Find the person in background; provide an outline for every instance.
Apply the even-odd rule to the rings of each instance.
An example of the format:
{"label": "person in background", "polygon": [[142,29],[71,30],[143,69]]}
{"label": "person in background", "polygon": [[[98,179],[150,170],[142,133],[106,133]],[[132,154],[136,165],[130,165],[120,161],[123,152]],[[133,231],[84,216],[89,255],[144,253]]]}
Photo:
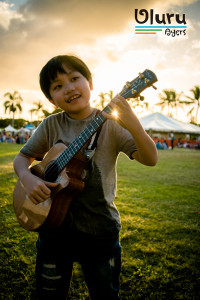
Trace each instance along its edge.
{"label": "person in background", "polygon": [[160,141],[161,140],[157,140],[156,144],[156,148],[159,150],[163,148],[162,147]]}
{"label": "person in background", "polygon": [[17,134],[16,137],[16,144],[20,144],[20,134]]}
{"label": "person in background", "polygon": [[0,134],[0,143],[3,143],[4,142],[3,138],[3,134]]}
{"label": "person in background", "polygon": [[170,136],[171,140],[171,148],[173,151],[174,147],[174,142],[175,138],[173,133],[171,132]]}
{"label": "person in background", "polygon": [[168,146],[165,140],[164,140],[162,144],[162,149],[164,150],[168,149]]}

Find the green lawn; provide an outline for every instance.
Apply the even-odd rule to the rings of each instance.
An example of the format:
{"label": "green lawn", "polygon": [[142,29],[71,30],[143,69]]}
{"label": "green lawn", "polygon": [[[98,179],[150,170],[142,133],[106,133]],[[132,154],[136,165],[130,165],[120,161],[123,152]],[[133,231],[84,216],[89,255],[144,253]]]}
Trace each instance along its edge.
{"label": "green lawn", "polygon": [[[124,155],[120,155],[118,162],[118,188],[117,197],[115,202],[120,212],[122,221],[121,242],[123,251],[122,255],[121,292],[121,299],[200,299],[200,181],[200,151],[185,149],[159,151],[159,161],[156,167],[146,167],[127,159]],[[12,206],[12,193],[17,178],[13,170],[12,163],[15,156],[20,149],[20,145],[8,144],[0,144],[0,233],[1,237],[0,252],[0,278],[1,286],[0,299],[35,299],[34,288],[35,290],[34,270],[36,253],[35,249],[36,233],[26,231],[20,228],[15,217]],[[83,276],[79,265],[75,263],[69,299],[89,299],[87,290],[85,286]]]}

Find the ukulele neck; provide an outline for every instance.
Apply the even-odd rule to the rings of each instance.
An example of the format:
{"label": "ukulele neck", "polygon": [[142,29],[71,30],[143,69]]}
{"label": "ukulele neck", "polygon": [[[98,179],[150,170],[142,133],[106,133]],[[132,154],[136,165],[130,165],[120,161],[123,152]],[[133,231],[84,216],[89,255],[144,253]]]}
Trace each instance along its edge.
{"label": "ukulele neck", "polygon": [[66,150],[62,152],[58,158],[56,159],[56,163],[59,169],[59,174],[62,170],[68,163],[71,159],[85,144],[91,137],[102,125],[106,120],[102,113],[103,111],[107,113],[111,113],[114,109],[109,105],[107,105],[94,119],[75,139],[73,141],[66,149]]}

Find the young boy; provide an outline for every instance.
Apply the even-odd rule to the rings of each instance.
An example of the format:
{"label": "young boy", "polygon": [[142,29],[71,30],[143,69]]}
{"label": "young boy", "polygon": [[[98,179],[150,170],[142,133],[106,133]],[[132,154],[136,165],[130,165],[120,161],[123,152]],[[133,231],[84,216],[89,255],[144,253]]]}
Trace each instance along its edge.
{"label": "young boy", "polygon": [[[97,141],[96,151],[83,172],[83,179],[86,186],[80,194],[74,198],[64,221],[60,227],[56,229],[41,228],[37,242],[36,278],[38,299],[66,299],[68,293],[74,260],[81,264],[91,299],[119,299],[119,280],[121,265],[121,247],[119,243],[120,221],[119,213],[113,202],[116,190],[116,161],[119,153],[123,152],[129,157],[143,164],[151,166],[155,165],[157,161],[157,151],[153,141],[144,130],[128,103],[123,97],[118,95],[112,99],[110,105],[116,109],[118,113],[117,119],[113,116],[104,112],[104,116],[108,119],[103,125]],[[30,164],[36,159],[42,159],[46,152],[59,140],[68,145],[76,138],[95,117],[97,110],[90,105],[90,93],[92,89],[92,79],[90,71],[83,61],[76,57],[64,55],[52,58],[43,68],[40,74],[40,85],[43,92],[48,99],[64,111],[44,119],[34,134],[21,150],[14,160],[14,168],[22,183],[28,196],[35,205],[49,198],[51,191],[58,183],[44,181],[31,173],[29,169]]]}

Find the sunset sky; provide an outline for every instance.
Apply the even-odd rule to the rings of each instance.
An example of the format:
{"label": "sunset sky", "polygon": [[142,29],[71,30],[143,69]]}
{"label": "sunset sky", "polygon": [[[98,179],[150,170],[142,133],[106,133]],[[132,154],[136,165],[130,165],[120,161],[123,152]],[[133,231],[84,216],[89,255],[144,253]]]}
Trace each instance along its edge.
{"label": "sunset sky", "polygon": [[[94,90],[92,94],[92,99],[97,99],[101,91],[105,93],[112,90],[116,93],[121,90],[126,81],[134,79],[138,74],[146,69],[152,69],[158,77],[157,90],[148,89],[143,94],[148,102],[152,112],[160,111],[159,107],[154,105],[159,101],[158,94],[164,89],[174,89],[178,93],[182,91],[188,95],[191,95],[190,89],[196,85],[200,85],[200,23],[199,19],[200,1],[192,0],[167,0],[163,1],[145,0],[83,0],[9,0],[0,2],[0,113],[1,118],[10,116],[4,114],[3,95],[7,92],[19,91],[23,99],[23,112],[20,116],[30,120],[29,110],[34,107],[33,102],[41,101],[45,109],[52,111],[53,107],[40,91],[38,80],[39,73],[44,64],[52,57],[61,54],[73,54],[77,55],[86,62],[93,74]],[[159,15],[170,13],[179,14],[181,19],[185,13],[187,30],[185,35],[172,37],[165,35],[165,31],[154,34],[135,34],[135,25],[147,25],[151,23],[137,24],[134,15],[135,9],[153,9]],[[181,109],[176,118],[188,121]],[[154,19],[153,25],[164,25],[157,24]],[[172,24],[176,24],[175,19]]]}

